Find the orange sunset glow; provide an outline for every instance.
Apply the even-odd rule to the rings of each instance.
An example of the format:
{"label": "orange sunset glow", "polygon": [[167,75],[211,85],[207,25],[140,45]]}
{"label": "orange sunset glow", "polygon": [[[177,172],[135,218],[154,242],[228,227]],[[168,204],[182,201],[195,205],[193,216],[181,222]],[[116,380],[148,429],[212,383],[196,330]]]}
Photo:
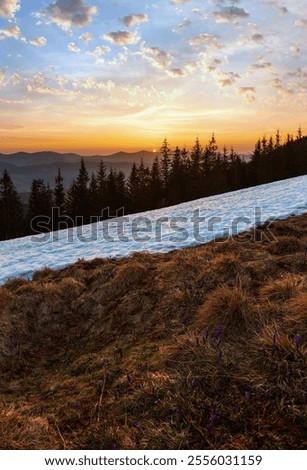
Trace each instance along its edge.
{"label": "orange sunset glow", "polygon": [[0,4],[0,37],[2,54],[0,61],[0,152],[52,150],[63,152],[73,151],[86,154],[159,149],[164,138],[168,139],[170,144],[190,147],[198,136],[204,143],[214,131],[220,146],[233,146],[240,152],[251,151],[257,138],[265,134],[274,134],[278,127],[282,135],[288,132],[295,133],[299,125],[306,128],[306,72],[303,67],[306,62],[306,21],[304,17],[304,1],[279,3],[263,0],[252,2],[178,0],[135,6],[133,1],[121,5],[101,5],[101,2],[79,0],[73,3],[61,0],[49,4],[39,0],[28,3],[17,0],[3,0]]}

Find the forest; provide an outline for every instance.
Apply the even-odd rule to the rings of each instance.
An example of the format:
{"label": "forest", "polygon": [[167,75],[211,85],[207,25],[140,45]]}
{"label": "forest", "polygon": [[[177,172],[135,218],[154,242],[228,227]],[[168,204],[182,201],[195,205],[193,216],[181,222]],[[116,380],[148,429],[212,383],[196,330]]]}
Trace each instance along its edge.
{"label": "forest", "polygon": [[[155,158],[150,168],[142,162],[133,164],[127,179],[122,171],[111,170],[107,173],[102,159],[96,172],[90,175],[82,158],[78,174],[67,189],[59,168],[56,176],[53,189],[42,179],[34,179],[31,186],[28,203],[23,205],[8,171],[4,170],[0,178],[0,240],[6,240],[27,235],[89,223],[118,215],[141,212],[177,204],[191,200],[306,174],[307,166],[307,138],[299,127],[296,137],[288,134],[283,143],[278,130],[275,137],[264,137],[256,142],[250,161],[246,161],[232,148],[219,150],[214,133],[207,145],[203,147],[198,138],[191,150],[177,147],[172,150],[166,138],[161,146],[160,155]],[[44,225],[39,224],[43,217]],[[46,217],[50,221],[46,226]]]}

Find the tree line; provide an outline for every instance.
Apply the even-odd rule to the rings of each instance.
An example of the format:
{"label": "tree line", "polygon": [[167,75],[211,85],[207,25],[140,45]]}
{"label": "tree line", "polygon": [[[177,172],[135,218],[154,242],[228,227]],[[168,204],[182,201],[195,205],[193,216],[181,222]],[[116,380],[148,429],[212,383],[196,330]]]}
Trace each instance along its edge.
{"label": "tree line", "polygon": [[[77,176],[66,190],[60,168],[56,176],[53,190],[43,179],[34,179],[31,186],[30,196],[26,205],[22,204],[20,197],[7,170],[4,171],[0,179],[0,239],[4,240],[48,230],[55,230],[68,226],[90,223],[96,217],[101,219],[117,215],[119,210],[126,214],[155,209],[204,197],[305,174],[307,169],[307,137],[303,137],[300,127],[296,137],[288,135],[283,144],[278,130],[275,137],[259,139],[248,162],[243,159],[232,148],[219,150],[214,134],[204,148],[197,137],[192,150],[176,147],[172,150],[166,138],[160,150],[160,157],[156,157],[150,167],[144,164],[143,160],[138,164],[134,163],[127,179],[123,172],[112,169],[107,173],[103,160],[99,163],[97,171],[90,176],[82,158]],[[50,217],[49,224],[40,225],[40,216]]]}

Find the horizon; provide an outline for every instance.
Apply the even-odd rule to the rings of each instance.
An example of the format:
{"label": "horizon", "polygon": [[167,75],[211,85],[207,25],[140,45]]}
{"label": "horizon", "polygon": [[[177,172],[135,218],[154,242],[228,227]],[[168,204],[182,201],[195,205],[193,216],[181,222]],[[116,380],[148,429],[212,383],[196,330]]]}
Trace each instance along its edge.
{"label": "horizon", "polygon": [[101,5],[98,0],[54,1],[34,0],[31,5],[23,0],[1,0],[0,5],[0,40],[3,53],[0,59],[0,102],[2,110],[0,121],[0,149],[2,153],[53,151],[86,155],[159,150],[165,137],[172,146],[192,148],[197,136],[204,146],[214,131],[220,148],[233,146],[238,153],[251,153],[257,140],[264,135],[275,135],[277,128],[283,137],[287,132],[295,134],[299,126],[307,128],[306,111],[306,35],[305,0],[295,2],[263,0],[252,2],[245,0],[176,0],[137,5],[130,0],[122,4]]}

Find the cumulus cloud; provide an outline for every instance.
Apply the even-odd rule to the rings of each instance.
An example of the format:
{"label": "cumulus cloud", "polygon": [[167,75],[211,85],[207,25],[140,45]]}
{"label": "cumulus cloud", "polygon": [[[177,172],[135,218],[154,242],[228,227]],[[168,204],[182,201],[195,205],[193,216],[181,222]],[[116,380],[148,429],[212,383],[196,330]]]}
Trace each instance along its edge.
{"label": "cumulus cloud", "polygon": [[288,9],[284,6],[282,6],[275,0],[268,0],[267,2],[271,7],[276,9],[277,10],[278,10],[281,15],[284,15],[288,13]]}
{"label": "cumulus cloud", "polygon": [[276,89],[279,94],[286,97],[294,94],[294,90],[290,89],[283,85],[282,81],[278,78],[276,78],[271,81],[271,85]]}
{"label": "cumulus cloud", "polygon": [[251,39],[253,42],[260,43],[264,41],[264,35],[260,33],[256,33],[251,36]]}
{"label": "cumulus cloud", "polygon": [[179,68],[172,68],[174,69],[167,70],[167,74],[172,77],[181,77],[186,75],[186,72],[183,70]]}
{"label": "cumulus cloud", "polygon": [[307,19],[305,18],[301,18],[303,19],[296,20],[294,24],[294,26],[303,28],[307,28]]}
{"label": "cumulus cloud", "polygon": [[43,20],[47,23],[54,23],[62,29],[68,31],[75,27],[82,27],[91,22],[93,17],[98,11],[96,7],[87,5],[84,0],[56,0],[55,2],[49,5],[44,9],[36,13],[35,16]]}
{"label": "cumulus cloud", "polygon": [[10,38],[19,39],[21,34],[20,28],[17,26],[12,26],[6,29],[1,29],[0,32],[0,41],[1,39]]}
{"label": "cumulus cloud", "polygon": [[189,27],[191,25],[191,21],[187,18],[184,18],[182,22],[175,28],[174,27],[173,32],[175,32],[177,33],[181,31],[185,28]]}
{"label": "cumulus cloud", "polygon": [[192,73],[199,68],[199,63],[198,63],[195,61],[190,61],[192,62],[188,62],[185,66],[185,70],[186,69],[188,73]]}
{"label": "cumulus cloud", "polygon": [[178,5],[179,3],[179,5],[187,3],[191,1],[192,0],[171,0],[171,3],[175,5]]}
{"label": "cumulus cloud", "polygon": [[128,27],[133,26],[137,24],[147,22],[148,20],[148,16],[145,14],[137,13],[139,14],[131,14],[127,16],[124,16],[121,20],[124,25]]}
{"label": "cumulus cloud", "polygon": [[222,88],[231,86],[235,84],[236,80],[241,78],[241,76],[240,75],[230,71],[231,72],[223,72],[217,71],[219,72],[216,72],[219,78],[218,82],[219,84]]}
{"label": "cumulus cloud", "polygon": [[300,47],[296,45],[290,46],[290,49],[289,49],[292,54],[296,55],[300,53],[301,51]]}
{"label": "cumulus cloud", "polygon": [[103,35],[102,38],[107,40],[114,44],[119,45],[136,44],[140,39],[139,35],[135,31],[134,33],[126,31],[118,31],[116,32],[111,32]]}
{"label": "cumulus cloud", "polygon": [[45,37],[41,36],[37,38],[33,38],[35,39],[29,41],[31,45],[33,45],[38,47],[42,47],[46,45],[47,41],[47,39]]}
{"label": "cumulus cloud", "polygon": [[67,47],[69,51],[76,53],[78,53],[82,50],[73,42],[69,43]]}
{"label": "cumulus cloud", "polygon": [[263,62],[261,63],[252,64],[250,67],[250,68],[256,70],[270,69],[273,68],[273,64],[270,62]]}
{"label": "cumulus cloud", "polygon": [[231,7],[226,7],[222,8],[218,11],[216,11],[212,14],[215,16],[217,22],[219,23],[223,23],[236,22],[241,19],[243,19],[249,17],[249,13],[247,12],[242,8],[237,7],[233,6],[229,6]]}
{"label": "cumulus cloud", "polygon": [[141,52],[142,50],[142,56],[153,66],[157,68],[164,69],[166,69],[170,65],[172,60],[172,56],[167,52],[158,48],[159,47],[142,47]]}
{"label": "cumulus cloud", "polygon": [[0,0],[0,17],[9,18],[13,17],[16,12],[20,9],[20,1],[18,0]]}
{"label": "cumulus cloud", "polygon": [[264,36],[258,28],[256,24],[252,23],[248,23],[248,28],[251,34],[250,38],[252,42],[258,43],[262,43],[264,40]]}
{"label": "cumulus cloud", "polygon": [[250,87],[244,86],[246,87],[240,87],[238,90],[239,95],[243,96],[246,101],[251,103],[256,101],[256,97],[255,95],[256,91],[255,87]]}
{"label": "cumulus cloud", "polygon": [[255,91],[255,87],[240,87],[239,89],[239,93],[242,94],[244,94],[250,92],[255,93],[256,89]]}
{"label": "cumulus cloud", "polygon": [[20,83],[22,79],[20,75],[18,73],[14,73],[11,77],[11,82],[12,82],[14,86],[16,86]]}
{"label": "cumulus cloud", "polygon": [[110,51],[111,49],[109,47],[105,46],[101,45],[103,46],[98,46],[93,50],[90,52],[88,53],[91,55],[97,58],[101,57],[104,54]]}
{"label": "cumulus cloud", "polygon": [[190,39],[189,44],[192,46],[198,47],[205,44],[208,47],[216,49],[221,49],[223,46],[218,42],[219,36],[205,33],[194,37]]}
{"label": "cumulus cloud", "polygon": [[82,34],[79,37],[79,39],[86,43],[86,44],[90,43],[94,39],[92,34],[88,32],[86,32]]}
{"label": "cumulus cloud", "polygon": [[6,71],[4,69],[0,69],[0,87],[3,87],[5,83],[6,79]]}

